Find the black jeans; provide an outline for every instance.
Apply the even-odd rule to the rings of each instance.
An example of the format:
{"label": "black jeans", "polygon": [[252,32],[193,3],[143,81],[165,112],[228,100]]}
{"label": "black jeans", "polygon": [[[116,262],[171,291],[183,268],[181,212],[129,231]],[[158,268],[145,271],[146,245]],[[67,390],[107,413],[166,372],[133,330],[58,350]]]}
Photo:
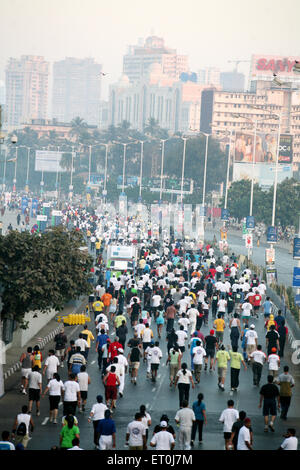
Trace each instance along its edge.
{"label": "black jeans", "polygon": [[252,367],[253,371],[253,384],[255,385],[259,385],[261,377],[263,366],[263,365],[257,362],[254,362]]}
{"label": "black jeans", "polygon": [[100,420],[95,420],[94,422],[93,420],[94,434],[94,443],[97,447],[99,444],[99,433],[97,431],[97,427]]}
{"label": "black jeans", "polygon": [[178,384],[179,394],[179,406],[182,407],[183,405],[183,401],[186,400],[188,401],[189,400],[189,396],[190,384],[180,383]]}
{"label": "black jeans", "polygon": [[232,327],[231,330],[230,337],[233,350],[235,347],[238,348],[238,341],[240,336],[238,327]]}
{"label": "black jeans", "polygon": [[99,370],[101,370],[102,364],[102,357],[103,353],[101,349],[99,350],[98,351],[98,364]]}
{"label": "black jeans", "polygon": [[240,370],[241,369],[231,368],[231,388],[238,388],[239,384],[239,376]]}
{"label": "black jeans", "polygon": [[192,430],[191,440],[194,441],[196,436],[197,430],[198,427],[199,438],[199,442],[202,441],[202,435],[203,425],[204,421],[202,420],[197,420],[193,423]]}
{"label": "black jeans", "polygon": [[64,416],[68,415],[69,414],[73,414],[71,415],[75,416],[77,404],[77,401],[73,402],[68,401],[64,401],[63,404],[63,412]]}
{"label": "black jeans", "polygon": [[281,417],[284,418],[288,417],[287,416],[287,415],[291,400],[291,397],[284,396],[280,396],[281,413]]}

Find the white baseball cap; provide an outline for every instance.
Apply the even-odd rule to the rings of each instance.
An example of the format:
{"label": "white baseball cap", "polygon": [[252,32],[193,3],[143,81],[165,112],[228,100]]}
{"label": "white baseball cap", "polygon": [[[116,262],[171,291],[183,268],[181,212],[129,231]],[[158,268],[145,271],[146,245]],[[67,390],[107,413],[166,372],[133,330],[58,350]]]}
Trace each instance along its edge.
{"label": "white baseball cap", "polygon": [[249,328],[254,329],[255,327],[255,325],[253,324],[249,326],[251,327]]}
{"label": "white baseball cap", "polygon": [[124,352],[124,349],[122,348],[118,348],[118,351],[122,353]]}
{"label": "white baseball cap", "polygon": [[166,421],[161,421],[160,424],[161,427],[168,427],[168,425]]}

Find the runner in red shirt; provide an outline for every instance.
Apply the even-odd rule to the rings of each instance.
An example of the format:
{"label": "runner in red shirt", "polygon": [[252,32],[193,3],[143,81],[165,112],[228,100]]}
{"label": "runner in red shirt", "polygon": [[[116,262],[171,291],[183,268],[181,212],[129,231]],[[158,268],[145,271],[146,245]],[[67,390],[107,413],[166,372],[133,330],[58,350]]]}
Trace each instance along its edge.
{"label": "runner in red shirt", "polygon": [[[107,373],[103,379],[103,381],[105,388],[105,394],[106,404],[109,409],[113,410],[111,409],[116,408],[117,392],[117,386],[120,385],[120,381],[117,375],[116,374],[116,368],[115,366],[111,366],[111,371]],[[109,401],[111,401],[110,406],[110,408],[109,405]]]}
{"label": "runner in red shirt", "polygon": [[258,292],[254,294],[251,299],[253,301],[251,302],[250,300],[250,302],[253,306],[254,313],[257,319],[258,317],[258,315],[261,304],[261,300],[262,298],[261,296]]}
{"label": "runner in red shirt", "polygon": [[113,360],[118,354],[118,348],[122,348],[123,347],[119,342],[117,337],[116,337],[114,342],[111,343],[108,350],[108,355],[109,361],[111,364]]}

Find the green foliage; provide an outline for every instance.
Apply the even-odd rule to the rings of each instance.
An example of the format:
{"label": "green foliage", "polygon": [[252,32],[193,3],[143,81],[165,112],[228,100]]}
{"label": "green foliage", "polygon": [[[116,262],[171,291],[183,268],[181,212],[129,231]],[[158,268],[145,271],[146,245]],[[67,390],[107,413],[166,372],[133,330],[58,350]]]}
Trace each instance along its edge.
{"label": "green foliage", "polygon": [[13,316],[16,321],[21,322],[26,312],[38,310],[45,313],[51,309],[60,310],[71,299],[75,299],[90,292],[91,287],[87,280],[92,266],[92,259],[78,248],[84,244],[83,235],[75,230],[70,232],[62,227],[56,227],[41,235],[24,232],[13,231],[4,236],[0,236],[0,277],[3,290],[2,299],[3,303],[2,318]]}
{"label": "green foliage", "polygon": [[[275,225],[280,225],[283,227],[290,225],[298,226],[298,222],[300,210],[300,185],[295,179],[286,179],[277,186],[276,204],[275,221]],[[228,191],[228,197],[227,206],[232,217],[240,219],[249,215],[250,205],[250,198],[251,182],[248,180],[243,180],[232,183]],[[271,224],[272,217],[273,197],[273,187],[268,191],[264,191],[255,183],[253,194],[253,212],[256,222],[263,222],[267,225]],[[224,201],[221,204],[223,207]]]}

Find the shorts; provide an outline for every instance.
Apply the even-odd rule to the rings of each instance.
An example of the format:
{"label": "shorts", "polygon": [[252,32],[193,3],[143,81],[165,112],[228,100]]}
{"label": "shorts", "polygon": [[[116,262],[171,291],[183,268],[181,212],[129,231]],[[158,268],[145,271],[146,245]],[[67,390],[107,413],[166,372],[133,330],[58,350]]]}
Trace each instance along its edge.
{"label": "shorts", "polygon": [[60,400],[60,395],[56,396],[57,395],[50,395],[49,397],[50,407],[50,411],[57,409],[58,409]]}
{"label": "shorts", "polygon": [[40,401],[40,389],[33,389],[29,388],[29,401]]}
{"label": "shorts", "polygon": [[106,386],[105,389],[105,397],[106,401],[111,400],[109,399],[116,400],[117,398],[117,387],[115,386]]}
{"label": "shorts", "polygon": [[222,378],[226,378],[227,369],[228,368],[224,367],[219,368],[218,366],[218,377]]}
{"label": "shorts", "polygon": [[224,432],[224,438],[225,440],[229,440],[231,437],[231,432]]}
{"label": "shorts", "polygon": [[206,352],[206,357],[214,358],[215,354],[215,350],[211,349],[207,349]]}
{"label": "shorts", "polygon": [[28,379],[28,376],[31,371],[32,373],[32,369],[30,368],[27,369],[26,367],[26,369],[22,368],[21,371],[21,376],[27,379]]}
{"label": "shorts", "polygon": [[272,399],[265,399],[263,405],[263,416],[267,416],[271,415],[272,416],[276,416],[277,414],[277,412],[276,401]]}
{"label": "shorts", "polygon": [[132,362],[130,365],[132,369],[139,369],[140,363],[141,362]]}
{"label": "shorts", "polygon": [[65,354],[65,349],[60,349],[55,351],[55,355],[58,357],[63,357]]}
{"label": "shorts", "polygon": [[253,309],[254,307],[254,311],[258,311],[260,307],[261,306],[254,306]]}
{"label": "shorts", "polygon": [[242,315],[242,319],[247,319],[245,320],[250,319],[250,315]]}
{"label": "shorts", "polygon": [[82,400],[86,400],[88,395],[88,392],[86,391],[80,391],[80,395]]}
{"label": "shorts", "polygon": [[157,371],[159,367],[159,364],[152,363],[151,366],[151,371]]}

